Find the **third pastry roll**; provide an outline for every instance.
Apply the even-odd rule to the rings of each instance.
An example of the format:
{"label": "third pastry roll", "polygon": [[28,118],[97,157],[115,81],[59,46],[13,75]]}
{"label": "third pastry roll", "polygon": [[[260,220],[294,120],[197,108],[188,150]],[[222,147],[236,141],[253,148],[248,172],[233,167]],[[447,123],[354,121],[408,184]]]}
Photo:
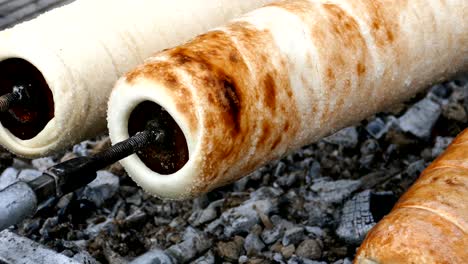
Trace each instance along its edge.
{"label": "third pastry roll", "polygon": [[465,263],[468,258],[468,142],[468,130],[464,130],[452,143],[447,150],[424,171],[416,182],[400,199],[391,212],[370,231],[360,248],[354,263],[370,264],[399,263]]}

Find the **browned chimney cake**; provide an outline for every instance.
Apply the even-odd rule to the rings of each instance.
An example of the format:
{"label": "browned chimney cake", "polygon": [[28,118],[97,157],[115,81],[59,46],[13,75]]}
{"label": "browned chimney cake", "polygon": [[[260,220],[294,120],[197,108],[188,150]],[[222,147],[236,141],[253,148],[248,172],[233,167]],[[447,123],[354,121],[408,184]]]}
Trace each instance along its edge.
{"label": "browned chimney cake", "polygon": [[346,126],[361,120],[396,103],[409,98],[429,85],[468,68],[468,0],[443,1],[433,0],[328,0],[290,0],[278,2],[252,12],[226,25],[199,36],[187,44],[156,54],[119,81],[109,101],[108,122],[112,142],[120,142],[142,128],[147,121],[159,116],[166,120],[168,134],[174,132],[172,150],[162,152],[155,146],[126,159],[122,163],[132,178],[148,192],[161,197],[179,199],[195,196],[236,180],[268,162]]}

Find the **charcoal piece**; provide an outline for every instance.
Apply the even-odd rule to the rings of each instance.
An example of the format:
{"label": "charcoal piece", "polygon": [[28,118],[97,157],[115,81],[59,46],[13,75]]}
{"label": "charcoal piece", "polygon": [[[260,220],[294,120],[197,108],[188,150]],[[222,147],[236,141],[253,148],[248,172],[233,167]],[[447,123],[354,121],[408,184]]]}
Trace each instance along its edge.
{"label": "charcoal piece", "polygon": [[319,259],[322,255],[322,247],[320,243],[316,240],[312,239],[307,239],[302,242],[299,245],[296,251],[296,255],[300,257],[302,257],[310,259]]}
{"label": "charcoal piece", "polygon": [[408,132],[420,138],[428,138],[432,131],[432,129],[442,112],[440,105],[434,102],[430,98],[425,98],[417,103],[406,112],[403,116],[399,118],[400,127],[403,131]]}
{"label": "charcoal piece", "polygon": [[431,157],[435,159],[436,158],[444,152],[446,148],[450,145],[453,140],[453,137],[444,137],[438,136],[436,138],[434,146],[431,151]]}
{"label": "charcoal piece", "polygon": [[443,99],[448,99],[452,93],[453,92],[452,88],[447,85],[437,84],[438,85],[434,85],[430,90],[430,93],[438,98]]}
{"label": "charcoal piece", "polygon": [[165,253],[169,255],[174,259],[176,263],[186,263],[188,262],[200,254],[208,250],[212,245],[212,240],[208,239],[206,235],[200,231],[192,228],[188,228],[185,232],[183,238],[183,242],[172,246],[165,250]]}
{"label": "charcoal piece", "polygon": [[283,237],[282,242],[283,246],[287,246],[292,244],[296,244],[301,241],[303,240],[304,234],[304,228],[302,227],[294,227],[287,230],[286,231]]}
{"label": "charcoal piece", "polygon": [[245,238],[244,244],[244,248],[247,254],[248,255],[252,255],[259,254],[265,247],[265,245],[257,234],[251,233]]}
{"label": "charcoal piece", "polygon": [[369,139],[365,141],[364,141],[361,145],[360,151],[362,155],[366,155],[373,154],[377,153],[380,149],[380,145],[379,145],[378,141],[377,141],[373,139]]}
{"label": "charcoal piece", "polygon": [[381,137],[387,133],[389,128],[381,118],[376,118],[376,119],[368,123],[368,124],[365,128],[368,133],[373,137],[376,139],[380,139]]}
{"label": "charcoal piece", "polygon": [[334,181],[328,178],[322,178],[315,180],[310,188],[313,192],[317,194],[318,201],[328,203],[340,203],[358,189],[359,189],[362,184],[362,180],[347,180],[345,179]]}
{"label": "charcoal piece", "polygon": [[89,184],[88,184],[83,193],[83,197],[92,202],[98,207],[102,205],[106,200],[114,196],[118,190],[120,185],[118,177],[106,171],[98,171],[96,179]]}
{"label": "charcoal piece", "polygon": [[217,218],[219,208],[223,205],[224,201],[224,199],[220,199],[213,202],[208,205],[205,209],[201,210],[197,210],[193,209],[194,212],[193,212],[188,221],[194,226],[196,227],[209,222]]}
{"label": "charcoal piece", "polygon": [[170,257],[163,251],[158,249],[156,249],[146,253],[132,261],[128,264],[172,264],[174,263]]}
{"label": "charcoal piece", "polygon": [[215,257],[213,253],[214,252],[209,251],[209,252],[194,261],[193,260],[193,264],[215,264],[216,262]]}
{"label": "charcoal piece", "polygon": [[340,222],[336,233],[338,237],[348,243],[356,245],[362,242],[369,230],[391,210],[396,201],[396,197],[392,193],[386,192],[378,193],[374,193],[370,190],[366,190],[360,193],[359,193],[345,203],[344,208],[343,206]]}
{"label": "charcoal piece", "polygon": [[222,242],[222,241],[218,243],[216,249],[217,253],[222,259],[230,261],[237,261],[243,252],[243,248],[244,240],[241,236],[236,236],[232,241],[224,242]]}
{"label": "charcoal piece", "polygon": [[356,127],[349,127],[343,129],[328,137],[323,140],[327,142],[329,142],[328,143],[341,146],[347,148],[355,148],[358,143],[358,133]]}
{"label": "charcoal piece", "polygon": [[281,249],[281,253],[285,259],[287,259],[291,258],[293,254],[294,254],[296,249],[294,245],[292,243],[291,245],[282,247]]}
{"label": "charcoal piece", "polygon": [[235,235],[242,233],[249,232],[252,227],[259,223],[261,219],[260,214],[268,215],[272,212],[276,210],[276,206],[269,200],[248,200],[241,205],[237,207],[232,208],[222,213],[221,217],[215,221],[209,224],[207,231],[212,234],[219,227],[223,227],[223,233],[226,238],[229,238]]}
{"label": "charcoal piece", "polygon": [[468,119],[468,115],[467,112],[462,104],[457,102],[451,102],[446,105],[444,105],[442,109],[443,109],[442,114],[446,119],[456,121],[462,123],[466,123]]}
{"label": "charcoal piece", "polygon": [[79,262],[79,263],[86,264],[100,264],[100,262],[99,262],[91,256],[88,252],[84,251],[78,253],[73,256],[73,259]]}

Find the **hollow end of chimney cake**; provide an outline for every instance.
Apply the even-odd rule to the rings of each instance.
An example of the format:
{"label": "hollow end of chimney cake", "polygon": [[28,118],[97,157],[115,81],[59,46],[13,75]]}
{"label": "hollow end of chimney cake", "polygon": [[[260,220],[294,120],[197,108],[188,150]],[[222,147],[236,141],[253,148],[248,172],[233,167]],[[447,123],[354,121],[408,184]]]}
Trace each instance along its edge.
{"label": "hollow end of chimney cake", "polygon": [[[181,102],[164,84],[143,78],[130,83],[125,77],[117,82],[108,102],[107,122],[110,138],[113,144],[117,144],[146,129],[149,123],[155,121],[164,132],[164,141],[152,144],[138,152],[120,161],[130,177],[141,187],[149,193],[160,198],[180,200],[190,198],[203,180],[200,172],[203,156],[201,152],[203,129],[200,124],[203,120],[201,116],[197,117],[197,121],[193,122],[192,116],[187,113],[187,109],[180,107]],[[199,106],[195,100],[190,113],[195,113]]]}
{"label": "hollow end of chimney cake", "polygon": [[55,106],[52,92],[48,84],[40,70],[27,60],[13,57],[0,61],[0,95],[4,95],[13,92],[13,88],[21,86],[25,89],[29,99],[13,106],[7,111],[0,114],[0,122],[4,128],[8,130],[13,135],[21,140],[29,140],[37,136],[54,117],[54,110]]}
{"label": "hollow end of chimney cake", "polygon": [[164,133],[165,140],[161,143],[153,144],[138,152],[137,155],[146,166],[155,172],[162,175],[168,175],[173,174],[180,170],[187,162],[189,158],[189,153],[187,141],[181,128],[170,114],[162,107],[156,103],[151,101],[144,101],[136,106],[131,113],[128,122],[128,128],[129,136],[132,136],[139,132],[144,131],[149,121],[156,121],[159,127]]}

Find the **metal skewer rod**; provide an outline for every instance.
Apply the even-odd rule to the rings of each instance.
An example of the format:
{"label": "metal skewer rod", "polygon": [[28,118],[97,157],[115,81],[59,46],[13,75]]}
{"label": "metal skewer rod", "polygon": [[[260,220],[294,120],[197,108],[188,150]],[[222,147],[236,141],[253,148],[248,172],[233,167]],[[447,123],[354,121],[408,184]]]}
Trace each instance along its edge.
{"label": "metal skewer rod", "polygon": [[125,158],[150,145],[155,144],[163,146],[165,139],[165,132],[158,125],[157,121],[150,121],[144,131],[140,132],[126,140],[117,144],[102,152],[90,157],[79,157],[56,165],[46,170],[41,176],[30,182],[17,182],[0,191],[0,231],[10,226],[18,223],[30,216],[34,215],[38,207],[43,203],[54,197],[59,197],[85,186],[96,178],[96,172],[120,160]]}
{"label": "metal skewer rod", "polygon": [[29,95],[28,95],[26,87],[19,85],[18,86],[14,86],[13,91],[4,95],[0,96],[0,112],[6,112],[13,107],[26,102],[29,100]]}

